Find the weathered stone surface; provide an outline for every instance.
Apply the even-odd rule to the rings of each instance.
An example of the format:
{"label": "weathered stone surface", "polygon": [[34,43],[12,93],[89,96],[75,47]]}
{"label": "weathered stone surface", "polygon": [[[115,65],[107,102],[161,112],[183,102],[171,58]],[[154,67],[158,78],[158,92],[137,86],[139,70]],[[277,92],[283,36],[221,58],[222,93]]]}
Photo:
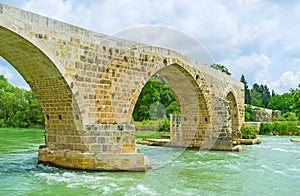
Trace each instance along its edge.
{"label": "weathered stone surface", "polygon": [[129,164],[121,158],[131,152],[129,160],[136,160],[137,168],[148,168],[140,166],[143,162],[135,147],[134,126],[130,124],[133,110],[143,86],[155,74],[159,74],[174,92],[181,109],[181,114],[172,124],[171,143],[175,146],[210,149],[231,149],[231,145],[228,141],[234,136],[234,131],[239,131],[244,120],[244,93],[243,84],[232,78],[199,62],[194,61],[186,56],[171,50],[118,39],[90,31],[45,17],[8,6],[0,3],[0,55],[13,65],[24,78],[38,97],[44,112],[46,121],[45,145],[49,152],[76,152],[77,158],[68,159],[42,152],[38,155],[41,162],[52,162],[60,166],[82,168],[87,167],[91,170],[92,164],[91,159],[86,160],[83,153],[114,154],[114,160],[108,159],[101,159],[93,164],[93,168],[111,169],[115,168],[115,162]]}

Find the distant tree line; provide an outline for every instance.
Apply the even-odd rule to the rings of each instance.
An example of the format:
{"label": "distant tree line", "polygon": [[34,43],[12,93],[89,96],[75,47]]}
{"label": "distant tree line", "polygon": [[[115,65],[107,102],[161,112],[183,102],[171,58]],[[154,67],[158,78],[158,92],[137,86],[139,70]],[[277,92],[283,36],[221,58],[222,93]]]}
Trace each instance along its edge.
{"label": "distant tree line", "polygon": [[[259,107],[266,108],[274,110],[279,110],[282,112],[282,116],[278,117],[276,120],[296,121],[300,119],[300,83],[297,88],[293,89],[291,87],[290,91],[285,93],[281,95],[275,93],[273,89],[271,94],[267,85],[260,85],[256,83],[252,85],[252,89],[249,89],[247,82],[243,74],[240,80],[243,84],[244,82],[245,104]],[[246,112],[245,116],[247,121],[251,121],[251,108],[246,106]]]}
{"label": "distant tree line", "polygon": [[34,94],[31,90],[27,90],[16,87],[8,83],[7,79],[2,75],[0,75],[0,127],[39,127],[44,125],[44,116],[40,105]]}

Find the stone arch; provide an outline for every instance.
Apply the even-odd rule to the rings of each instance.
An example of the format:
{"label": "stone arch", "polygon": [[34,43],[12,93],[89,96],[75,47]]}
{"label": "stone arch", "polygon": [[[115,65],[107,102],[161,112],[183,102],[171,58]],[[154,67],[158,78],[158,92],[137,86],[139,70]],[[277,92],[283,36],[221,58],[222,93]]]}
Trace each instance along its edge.
{"label": "stone arch", "polygon": [[[140,53],[138,60],[133,57],[127,57],[126,54],[118,60],[112,61],[108,67],[102,78],[106,78],[99,84],[104,89],[99,89],[99,92],[110,92],[110,95],[96,95],[99,99],[98,103],[101,111],[98,119],[99,123],[106,123],[115,120],[115,123],[130,123],[134,107],[143,88],[147,81],[157,72],[169,86],[178,100],[181,110],[181,126],[182,132],[178,133],[182,136],[175,139],[180,145],[199,148],[205,139],[207,133],[210,129],[211,123],[211,116],[208,109],[207,100],[201,88],[201,81],[196,76],[197,74],[193,72],[193,68],[189,68],[189,66],[181,63],[178,59],[173,59],[169,61],[158,56],[147,55]],[[106,100],[108,101],[103,100],[104,96],[111,96],[112,101]],[[106,115],[112,115],[109,119]],[[125,59],[125,61],[120,61],[120,59]]]}
{"label": "stone arch", "polygon": [[235,139],[235,133],[238,132],[239,126],[239,121],[238,108],[236,98],[233,93],[232,91],[229,91],[226,96],[226,100],[229,101],[230,104],[228,105],[230,106],[229,110],[231,121],[232,124],[231,124],[233,136]]}
{"label": "stone arch", "polygon": [[[79,125],[82,126],[82,122],[79,108],[71,89],[64,77],[64,68],[50,53],[46,51],[47,49],[38,40],[39,37],[31,37],[25,33],[17,33],[7,27],[0,26],[0,55],[10,63],[22,76],[36,95],[41,105],[45,116],[46,142],[46,147],[53,149],[63,149],[65,148],[73,150],[73,147],[64,146],[64,141],[66,141],[67,135],[78,135],[77,130]],[[61,139],[61,145],[57,145],[57,140]]]}
{"label": "stone arch", "polygon": [[171,64],[161,69],[157,72],[163,79],[167,83],[174,93],[176,97],[181,110],[181,130],[177,130],[179,137],[176,137],[176,134],[170,133],[173,135],[172,142],[178,142],[182,145],[187,147],[198,148],[201,146],[205,138],[207,130],[210,124],[209,113],[205,99],[201,89],[192,75],[179,64],[175,63],[176,64]]}

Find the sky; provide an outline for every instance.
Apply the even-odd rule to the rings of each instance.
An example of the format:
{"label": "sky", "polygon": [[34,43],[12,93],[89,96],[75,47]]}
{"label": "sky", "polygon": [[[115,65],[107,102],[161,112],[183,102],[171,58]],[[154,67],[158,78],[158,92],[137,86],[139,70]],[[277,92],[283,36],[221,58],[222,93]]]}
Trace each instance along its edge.
{"label": "sky", "polygon": [[[227,67],[235,79],[240,80],[242,73],[251,89],[254,83],[265,84],[272,90],[279,94],[286,92],[291,88],[297,87],[300,81],[300,0],[292,0],[286,1],[282,0],[211,0],[0,0],[0,2],[56,19],[100,33],[111,35],[115,35],[126,30],[150,26],[163,27],[176,31],[188,36],[204,47],[215,63],[221,64]],[[1,58],[0,61],[0,71],[11,83],[24,88],[28,87],[13,68]]]}

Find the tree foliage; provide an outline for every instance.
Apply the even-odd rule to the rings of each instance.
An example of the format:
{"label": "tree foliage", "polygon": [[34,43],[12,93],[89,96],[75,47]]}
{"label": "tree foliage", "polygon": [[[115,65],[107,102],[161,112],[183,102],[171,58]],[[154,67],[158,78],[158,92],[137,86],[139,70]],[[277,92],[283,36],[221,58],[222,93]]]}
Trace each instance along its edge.
{"label": "tree foliage", "polygon": [[244,90],[245,104],[249,104],[251,103],[251,99],[250,90],[249,90],[247,82],[244,75],[242,75],[240,81],[241,82],[244,84]]}
{"label": "tree foliage", "polygon": [[267,107],[270,109],[277,110],[279,110],[283,112],[283,113],[290,112],[291,112],[291,107],[293,103],[293,98],[291,93],[285,93],[281,95],[274,94],[276,95],[272,96],[269,102]]}
{"label": "tree foliage", "polygon": [[254,121],[255,119],[253,112],[253,110],[251,106],[252,105],[248,105],[248,103],[245,108],[245,121],[248,122]]}
{"label": "tree foliage", "polygon": [[241,128],[242,136],[243,139],[253,139],[257,138],[257,130],[256,132],[257,127],[256,126],[252,127],[243,125]]}
{"label": "tree foliage", "polygon": [[180,113],[180,110],[173,93],[169,87],[161,81],[159,77],[154,76],[146,83],[140,94],[137,102],[134,109],[133,114],[133,118],[135,121],[154,120],[161,118],[165,118],[163,117],[169,118],[169,114],[173,113]]}
{"label": "tree foliage", "polygon": [[300,117],[300,85],[299,83],[298,88],[290,89],[290,92],[287,92],[281,95],[278,94],[277,95],[273,89],[271,93],[267,85],[261,85],[254,83],[252,89],[248,89],[247,82],[244,75],[242,75],[240,81],[244,83],[245,93],[245,103],[248,104],[245,109],[245,121],[251,121],[254,119],[253,114],[252,107],[249,105],[266,108],[274,110],[280,110],[283,114],[280,116],[273,119],[279,121],[297,121]]}
{"label": "tree foliage", "polygon": [[271,96],[269,89],[267,86],[268,85],[259,85],[256,83],[255,83],[250,93],[251,97],[251,104],[255,106],[262,107],[266,108],[267,107],[270,100]]}
{"label": "tree foliage", "polygon": [[26,127],[39,126],[44,125],[44,116],[41,108],[39,103],[34,94],[31,90],[27,90],[16,87],[8,83],[7,79],[2,75],[0,75],[0,127]]}
{"label": "tree foliage", "polygon": [[300,128],[298,128],[296,123],[290,122],[273,122],[275,123],[263,122],[265,123],[261,123],[259,133],[263,135],[274,135],[272,134],[279,135],[300,135]]}
{"label": "tree foliage", "polygon": [[297,119],[300,119],[300,83],[297,88],[293,89],[290,89],[290,91],[292,95],[293,104],[292,105],[292,110],[297,114],[295,115],[299,118]]}
{"label": "tree foliage", "polygon": [[228,67],[227,69],[224,65],[218,64],[213,64],[209,66],[224,73],[228,75],[232,75],[231,74],[228,69]]}

